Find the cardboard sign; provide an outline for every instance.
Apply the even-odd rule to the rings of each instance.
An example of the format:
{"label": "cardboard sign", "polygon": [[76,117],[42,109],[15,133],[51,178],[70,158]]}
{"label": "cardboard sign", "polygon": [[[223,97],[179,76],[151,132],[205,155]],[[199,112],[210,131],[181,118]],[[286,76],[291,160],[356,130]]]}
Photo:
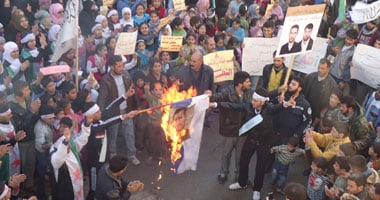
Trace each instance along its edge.
{"label": "cardboard sign", "polygon": [[177,11],[186,10],[186,8],[185,1],[183,0],[173,0],[173,5],[175,10]]}
{"label": "cardboard sign", "polygon": [[40,72],[45,76],[45,75],[49,75],[53,74],[62,73],[70,72],[70,67],[67,65],[58,65],[56,66],[52,66],[44,67],[40,68]]}
{"label": "cardboard sign", "polygon": [[161,39],[160,47],[162,48],[162,51],[176,52],[180,51],[181,47],[182,47],[183,37],[181,36],[162,36]]}
{"label": "cardboard sign", "polygon": [[160,19],[160,22],[157,28],[159,30],[168,24],[170,24],[173,19],[175,18],[175,14],[176,12],[174,11],[170,13],[167,17]]}
{"label": "cardboard sign", "polygon": [[261,76],[263,72],[263,69],[265,65],[273,63],[273,52],[277,49],[279,38],[244,38],[244,47],[242,55],[242,70],[247,72],[251,75],[257,76]]}
{"label": "cardboard sign", "polygon": [[227,50],[223,51],[219,51],[211,53],[208,54],[203,57],[204,63],[205,64],[210,66],[214,71],[214,82],[216,83],[228,80],[233,80],[234,70],[234,65],[233,61],[234,57],[233,50]]}
{"label": "cardboard sign", "polygon": [[128,32],[124,32],[120,33],[119,37],[117,40],[115,50],[115,55],[130,55],[135,53],[135,50],[137,38],[137,31],[129,33]]}
{"label": "cardboard sign", "polygon": [[115,2],[115,0],[103,0],[103,6],[113,6],[113,5]]}
{"label": "cardboard sign", "polygon": [[359,80],[369,86],[373,88],[377,88],[380,84],[379,73],[380,75],[380,57],[377,55],[380,55],[380,50],[370,46],[361,44],[358,44],[357,48],[355,50],[352,62],[354,66],[350,68],[351,73],[351,78]]}

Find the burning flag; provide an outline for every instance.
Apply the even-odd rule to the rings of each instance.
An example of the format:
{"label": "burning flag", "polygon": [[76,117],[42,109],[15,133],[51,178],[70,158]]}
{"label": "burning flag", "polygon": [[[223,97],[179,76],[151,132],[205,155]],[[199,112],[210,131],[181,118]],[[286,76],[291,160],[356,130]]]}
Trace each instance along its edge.
{"label": "burning flag", "polygon": [[195,89],[190,89],[187,91],[178,92],[176,87],[173,87],[166,91],[162,100],[161,101],[162,105],[172,104],[171,105],[164,107],[164,112],[161,125],[165,132],[166,140],[170,145],[170,149],[171,153],[170,158],[174,166],[173,170],[178,174],[182,173],[188,170],[196,170],[203,128],[203,124],[206,110],[209,105],[209,99],[207,95],[204,95],[192,97],[195,93]]}

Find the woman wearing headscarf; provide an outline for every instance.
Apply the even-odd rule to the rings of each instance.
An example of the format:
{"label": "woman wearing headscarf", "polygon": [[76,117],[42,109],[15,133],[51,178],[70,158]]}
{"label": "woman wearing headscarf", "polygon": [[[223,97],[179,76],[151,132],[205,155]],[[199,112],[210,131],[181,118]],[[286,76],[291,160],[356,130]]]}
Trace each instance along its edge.
{"label": "woman wearing headscarf", "polygon": [[53,24],[61,25],[63,23],[64,17],[64,9],[62,4],[58,3],[53,3],[49,8],[49,13],[51,20]]}
{"label": "woman wearing headscarf", "polygon": [[82,33],[85,37],[91,35],[91,30],[92,28],[95,24],[95,19],[97,15],[97,7],[94,2],[95,1],[89,0],[83,2],[83,9],[80,13],[79,18],[79,26],[81,27]]}
{"label": "woman wearing headscarf", "polygon": [[39,24],[38,25],[38,30],[40,34],[44,34],[46,38],[47,36],[48,38],[48,32],[52,25],[51,20],[51,19],[48,12],[45,10],[40,10],[34,14],[35,19],[35,23]]}
{"label": "woman wearing headscarf", "polygon": [[21,42],[23,46],[21,53],[20,62],[29,61],[29,65],[27,70],[25,71],[25,75],[26,81],[30,84],[36,77],[41,67],[43,67],[43,57],[46,55],[50,54],[50,50],[47,46],[46,38],[42,35],[39,36],[39,40],[41,44],[41,47],[37,47],[36,44],[36,37],[33,33],[29,32],[24,34],[21,40]]}
{"label": "woman wearing headscarf", "polygon": [[21,34],[29,30],[29,23],[28,19],[24,16],[24,12],[23,11],[19,9],[15,9],[12,14],[11,22],[8,25],[5,29],[4,31],[4,35],[7,41],[11,41],[16,42],[19,46],[20,49],[21,45]]}
{"label": "woman wearing headscarf", "polygon": [[24,71],[27,70],[27,69],[29,65],[29,61],[24,61],[24,63],[21,63],[19,59],[19,49],[16,43],[14,42],[6,42],[4,46],[5,49],[4,54],[4,60],[3,65],[5,72],[6,76],[10,77],[12,81],[12,83],[16,82],[18,80],[23,80],[25,81]]}
{"label": "woman wearing headscarf", "polygon": [[53,52],[55,51],[56,43],[57,42],[59,33],[61,29],[61,26],[60,26],[56,24],[52,26],[48,33],[48,40],[50,44],[51,51]]}

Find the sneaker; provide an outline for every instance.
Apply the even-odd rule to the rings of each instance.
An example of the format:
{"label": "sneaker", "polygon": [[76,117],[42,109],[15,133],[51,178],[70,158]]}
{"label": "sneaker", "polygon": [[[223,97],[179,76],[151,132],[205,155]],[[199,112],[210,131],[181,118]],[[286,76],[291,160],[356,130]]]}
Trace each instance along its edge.
{"label": "sneaker", "polygon": [[227,178],[225,174],[221,174],[219,175],[218,176],[218,181],[220,184],[224,184]]}
{"label": "sneaker", "polygon": [[129,156],[129,161],[134,165],[136,166],[140,164],[140,161],[135,157],[137,156],[131,156],[130,158]]}
{"label": "sneaker", "polygon": [[252,200],[260,200],[260,192],[256,191],[253,191],[253,193]]}
{"label": "sneaker", "polygon": [[236,190],[243,189],[247,188],[247,185],[242,187],[243,186],[240,186],[239,182],[235,182],[235,183],[229,185],[229,189],[232,190]]}

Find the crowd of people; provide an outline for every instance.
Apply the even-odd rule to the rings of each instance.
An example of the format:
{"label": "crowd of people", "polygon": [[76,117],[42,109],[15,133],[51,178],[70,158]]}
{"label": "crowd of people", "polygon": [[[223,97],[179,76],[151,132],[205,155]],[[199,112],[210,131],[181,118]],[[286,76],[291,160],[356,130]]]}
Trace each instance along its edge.
{"label": "crowd of people", "polygon": [[[380,48],[379,19],[360,24],[338,18],[341,0],[185,0],[186,10],[176,11],[172,0],[115,0],[112,5],[103,6],[103,1],[80,0],[79,27],[77,45],[60,56],[56,62],[51,59],[58,47],[59,34],[65,21],[66,0],[5,0],[0,2],[0,172],[0,200],[21,198],[38,199],[128,199],[132,193],[144,190],[143,182],[122,180],[127,164],[141,165],[137,152],[145,151],[149,157],[145,162],[148,166],[163,161],[169,156],[164,131],[161,127],[162,110],[156,109],[150,113],[138,111],[159,105],[166,89],[172,86],[184,91],[194,86],[198,94],[209,94],[211,107],[219,116],[219,130],[223,143],[220,166],[217,180],[222,185],[228,178],[231,158],[234,151],[235,164],[234,183],[227,187],[231,190],[244,189],[249,185],[248,174],[251,157],[257,152],[252,199],[259,200],[266,172],[271,172],[273,191],[284,195],[291,200],[310,199],[314,200],[333,199],[380,199],[380,181],[378,173],[380,168],[380,87],[373,88],[358,80],[351,79],[352,59],[357,43]],[[286,76],[288,68],[284,63],[285,58],[273,53],[273,62],[263,66],[263,76],[253,76],[241,70],[244,37],[256,37],[269,38],[280,37],[287,7],[327,4],[318,32],[319,37],[329,38],[326,56],[319,61],[317,72],[308,74],[292,71],[288,82]],[[233,49],[234,80],[215,83],[213,69],[203,63],[203,56],[213,52]],[[286,183],[289,166],[302,154],[310,165],[303,173],[310,178],[307,183]],[[138,32],[135,54],[125,56],[115,55],[116,43],[121,32]],[[305,26],[304,39],[298,43],[290,38],[279,54],[295,51],[310,50],[313,40],[310,36],[314,24]],[[168,52],[159,47],[162,36],[183,36],[183,44],[179,52]],[[42,74],[39,69],[55,65],[68,65],[71,69],[69,73]],[[261,117],[260,123],[239,137],[239,128],[253,117]],[[121,136],[126,155],[118,155],[117,138]],[[350,10],[357,0],[346,0],[346,11]],[[160,20],[169,16],[175,16],[166,24],[161,24]],[[88,194],[84,189],[84,177],[88,177]],[[205,127],[211,122],[206,119]],[[294,31],[298,32],[299,27],[294,27]]]}

